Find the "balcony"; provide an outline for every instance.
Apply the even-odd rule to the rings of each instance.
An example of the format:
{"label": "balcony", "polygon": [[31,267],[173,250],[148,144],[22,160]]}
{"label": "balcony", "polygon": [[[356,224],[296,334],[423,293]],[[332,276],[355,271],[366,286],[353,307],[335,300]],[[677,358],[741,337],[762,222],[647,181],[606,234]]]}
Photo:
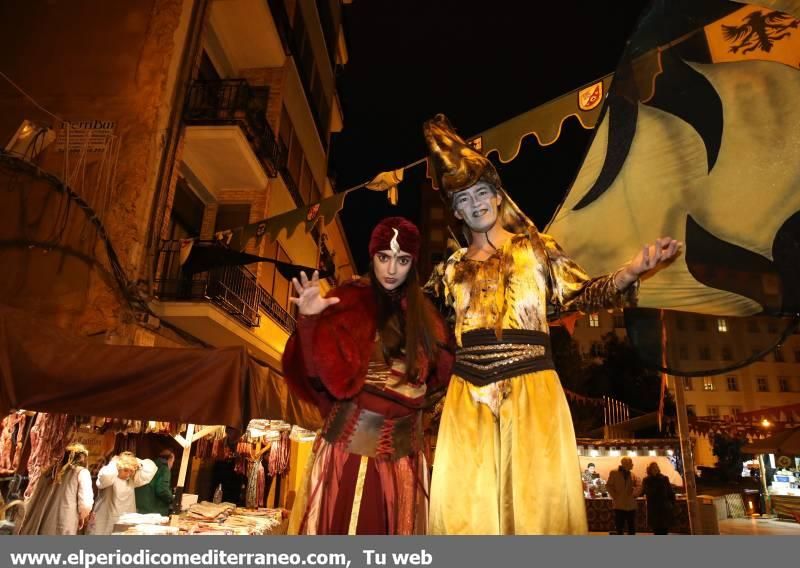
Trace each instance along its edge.
{"label": "balcony", "polygon": [[258,282],[254,273],[242,266],[228,266],[190,275],[185,273],[180,266],[180,241],[165,241],[159,253],[157,278],[155,282],[156,314],[213,346],[244,345],[265,360],[279,361],[283,346],[288,336],[295,328],[295,319]]}
{"label": "balcony", "polygon": [[204,300],[212,302],[242,324],[249,327],[257,327],[261,324],[259,310],[267,314],[289,333],[295,330],[295,319],[275,301],[273,297],[258,283],[255,274],[242,266],[227,266],[191,275],[185,274],[181,269],[179,260],[180,248],[180,241],[166,241],[162,246],[159,258],[159,277],[156,281],[156,297],[160,299],[184,301],[193,300]]}
{"label": "balcony", "polygon": [[[285,43],[286,26],[285,9],[280,1],[281,14],[276,13],[277,3],[266,0],[227,0],[211,2],[209,21],[209,30],[222,48],[235,72],[249,68],[282,67],[286,59]],[[285,21],[279,21],[283,15]]]}
{"label": "balcony", "polygon": [[[250,146],[258,161],[269,177],[276,177],[285,162],[286,154],[282,146],[278,142],[266,119],[266,112],[269,95],[269,87],[251,87],[245,79],[229,79],[230,80],[195,81],[190,87],[184,111],[184,123],[190,126],[221,127],[229,126],[237,127]],[[192,137],[186,136],[191,141]]]}
{"label": "balcony", "polygon": [[292,28],[285,5],[285,0],[267,0],[268,5],[284,50],[285,55],[292,55],[295,51],[293,32]]}

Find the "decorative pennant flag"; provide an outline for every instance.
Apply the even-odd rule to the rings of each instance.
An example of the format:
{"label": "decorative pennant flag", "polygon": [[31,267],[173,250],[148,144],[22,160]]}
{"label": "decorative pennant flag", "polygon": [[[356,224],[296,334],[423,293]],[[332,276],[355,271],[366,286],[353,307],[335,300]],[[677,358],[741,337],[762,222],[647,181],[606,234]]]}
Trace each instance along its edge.
{"label": "decorative pennant flag", "polygon": [[[184,258],[182,247],[180,261],[183,271],[188,274],[192,274],[209,271],[224,266],[237,266],[250,264],[258,262],[265,262],[273,264],[281,275],[288,280],[300,276],[301,271],[310,276],[314,272],[314,268],[284,262],[271,258],[245,253],[229,248],[219,242],[207,242],[195,242],[192,246],[186,247],[189,251]],[[327,278],[334,274],[329,270],[320,270],[320,278]]]}
{"label": "decorative pennant flag", "polygon": [[324,218],[324,224],[328,225],[334,220],[336,215],[343,207],[347,192],[341,192],[314,204],[289,211],[248,225],[242,228],[242,237],[240,241],[240,251],[251,238],[255,238],[257,245],[265,235],[269,235],[270,240],[276,240],[281,232],[285,230],[287,238],[292,236],[298,227],[303,225],[306,232],[310,232],[319,220]]}
{"label": "decorative pennant flag", "polygon": [[757,6],[745,6],[739,10],[703,28],[713,63],[755,60],[779,62],[800,69],[800,20],[787,13]]}
{"label": "decorative pennant flag", "polygon": [[479,151],[486,155],[493,151],[497,152],[499,158],[502,163],[508,163],[516,157],[520,150],[523,138],[534,135],[541,146],[551,145],[559,138],[564,121],[571,116],[575,117],[585,129],[593,129],[600,117],[604,95],[608,90],[613,76],[609,74],[586,86],[576,89],[489,129],[483,132],[475,139],[479,141]]}
{"label": "decorative pennant flag", "polygon": [[577,320],[583,315],[579,312],[575,311],[576,312],[568,312],[562,315],[559,319],[549,322],[549,325],[554,326],[563,326],[566,331],[571,335],[574,335],[574,330],[576,326]]}
{"label": "decorative pennant flag", "polygon": [[604,406],[605,402],[604,398],[598,398],[588,397],[575,392],[565,388],[564,391],[566,397],[570,401],[585,405],[596,406],[594,407]]}
{"label": "decorative pennant flag", "polygon": [[404,167],[393,171],[381,172],[369,182],[365,184],[365,187],[374,191],[383,191],[387,192],[387,197],[392,205],[397,205],[398,201],[398,185],[402,182],[404,174]]}
{"label": "decorative pennant flag", "polygon": [[324,200],[320,204],[320,208],[318,213],[318,217],[323,218],[326,226],[334,220],[339,211],[341,211],[344,205],[344,202],[348,192],[342,192]]}

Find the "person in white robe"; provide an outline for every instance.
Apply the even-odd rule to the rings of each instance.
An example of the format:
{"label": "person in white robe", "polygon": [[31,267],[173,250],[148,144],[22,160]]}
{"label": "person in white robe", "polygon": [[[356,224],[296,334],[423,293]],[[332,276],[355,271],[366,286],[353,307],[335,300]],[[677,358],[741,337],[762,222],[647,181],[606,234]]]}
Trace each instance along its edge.
{"label": "person in white robe", "polygon": [[114,526],[121,515],[128,513],[136,513],[135,488],[148,484],[153,478],[157,471],[157,466],[152,460],[146,459],[142,460],[137,458],[130,452],[123,452],[100,470],[97,477],[97,485],[99,492],[94,509],[94,520],[88,525],[87,534],[102,535],[112,534]]}

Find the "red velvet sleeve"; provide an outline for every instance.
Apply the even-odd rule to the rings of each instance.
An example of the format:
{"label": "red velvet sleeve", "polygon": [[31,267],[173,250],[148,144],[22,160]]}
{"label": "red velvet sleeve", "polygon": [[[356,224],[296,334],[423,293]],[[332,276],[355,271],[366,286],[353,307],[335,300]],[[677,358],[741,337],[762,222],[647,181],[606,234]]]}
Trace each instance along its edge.
{"label": "red velvet sleeve", "polygon": [[306,318],[300,317],[297,321],[297,327],[295,331],[290,337],[285,347],[282,359],[282,364],[284,376],[291,391],[302,399],[317,403],[319,394],[315,392],[310,383],[310,378],[316,375],[311,363],[312,359],[310,355],[312,351],[310,339],[313,335],[316,324],[316,318]]}
{"label": "red velvet sleeve", "polygon": [[317,378],[333,398],[346,399],[355,396],[364,385],[375,333],[375,317],[370,304],[371,292],[369,288],[357,286],[346,286],[336,290],[333,294],[340,298],[340,303],[330,307],[317,316],[299,318],[297,328],[288,341],[283,357],[284,372],[289,383],[298,396],[315,401],[318,396],[311,385],[311,378]]}
{"label": "red velvet sleeve", "polygon": [[373,320],[363,321],[359,314],[351,310],[343,310],[329,317],[320,319],[314,332],[313,341],[313,362],[319,379],[334,398],[345,399],[355,396],[363,388],[368,368],[369,356],[374,340],[374,324]]}

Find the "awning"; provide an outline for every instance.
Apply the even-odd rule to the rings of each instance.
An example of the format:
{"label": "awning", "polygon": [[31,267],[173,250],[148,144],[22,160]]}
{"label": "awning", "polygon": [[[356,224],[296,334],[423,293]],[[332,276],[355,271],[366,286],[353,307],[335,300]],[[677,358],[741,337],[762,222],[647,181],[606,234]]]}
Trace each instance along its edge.
{"label": "awning", "polygon": [[767,438],[755,441],[741,448],[742,453],[751,454],[771,454],[792,456],[796,455],[800,455],[800,428],[793,428],[778,433]]}
{"label": "awning", "polygon": [[5,415],[11,408],[76,415],[228,426],[242,430],[252,418],[279,418],[309,429],[318,428],[322,421],[316,408],[290,396],[286,383],[278,373],[250,358],[243,347],[207,349],[124,346],[106,345],[75,336],[25,312],[0,305],[0,415]]}

